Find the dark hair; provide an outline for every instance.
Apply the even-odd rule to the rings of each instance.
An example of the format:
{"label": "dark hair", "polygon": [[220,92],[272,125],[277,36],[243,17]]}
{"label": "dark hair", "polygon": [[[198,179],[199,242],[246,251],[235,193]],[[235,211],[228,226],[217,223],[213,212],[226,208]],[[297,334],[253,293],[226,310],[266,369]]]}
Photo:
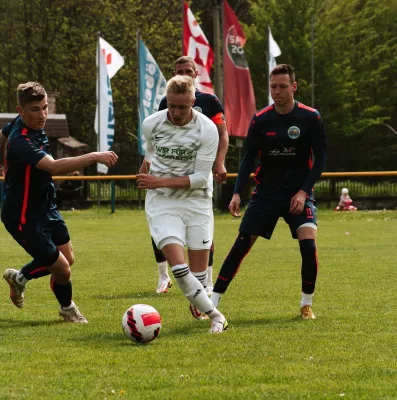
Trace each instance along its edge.
{"label": "dark hair", "polygon": [[287,64],[279,64],[271,71],[269,79],[274,75],[282,75],[286,74],[289,75],[290,81],[290,82],[292,85],[295,81],[295,74],[294,69],[291,65]]}
{"label": "dark hair", "polygon": [[198,70],[195,62],[191,57],[187,56],[180,56],[175,62],[175,70],[177,64],[181,64],[192,63],[192,64],[194,71]]}
{"label": "dark hair", "polygon": [[39,102],[45,98],[46,92],[42,85],[36,82],[29,82],[18,85],[17,90],[17,98],[19,106],[23,106],[31,102]]}

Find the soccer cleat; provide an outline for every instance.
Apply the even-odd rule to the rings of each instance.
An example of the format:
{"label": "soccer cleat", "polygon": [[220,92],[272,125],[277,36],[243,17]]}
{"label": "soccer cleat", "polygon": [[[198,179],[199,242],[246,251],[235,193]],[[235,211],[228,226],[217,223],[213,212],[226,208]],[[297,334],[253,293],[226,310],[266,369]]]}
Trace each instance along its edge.
{"label": "soccer cleat", "polygon": [[21,308],[24,306],[24,291],[27,285],[18,283],[16,279],[17,277],[18,271],[14,269],[6,269],[3,275],[3,277],[7,282],[10,288],[10,298],[16,307]]}
{"label": "soccer cleat", "polygon": [[189,308],[191,313],[193,317],[194,318],[198,320],[204,320],[208,319],[208,316],[204,313],[203,313],[198,309],[191,303],[190,302]]}
{"label": "soccer cleat", "polygon": [[81,313],[75,304],[72,308],[65,310],[61,307],[60,306],[59,315],[65,322],[80,323],[89,323],[86,319]]}
{"label": "soccer cleat", "polygon": [[301,308],[301,318],[306,320],[311,319],[316,319],[316,317],[313,312],[312,307],[311,305],[306,305]]}
{"label": "soccer cleat", "polygon": [[171,279],[167,276],[166,277],[162,276],[159,279],[158,286],[155,292],[161,294],[169,292],[168,291],[168,289],[172,287],[172,283]]}
{"label": "soccer cleat", "polygon": [[205,287],[205,291],[208,296],[210,296],[213,292],[213,287],[212,285],[208,285]]}
{"label": "soccer cleat", "polygon": [[225,317],[221,314],[218,316],[212,319],[211,322],[211,328],[209,331],[209,333],[214,334],[219,334],[228,329],[228,323]]}

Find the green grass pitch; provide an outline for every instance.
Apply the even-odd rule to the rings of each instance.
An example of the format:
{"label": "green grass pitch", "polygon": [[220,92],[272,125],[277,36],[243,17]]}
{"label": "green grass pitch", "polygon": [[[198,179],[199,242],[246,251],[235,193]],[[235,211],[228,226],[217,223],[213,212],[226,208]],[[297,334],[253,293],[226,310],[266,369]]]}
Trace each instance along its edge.
{"label": "green grass pitch", "polygon": [[[397,211],[342,213],[318,210],[319,232],[318,239],[319,273],[314,301],[315,321],[302,321],[298,318],[300,295],[300,256],[297,242],[291,239],[288,227],[281,219],[271,241],[258,240],[219,306],[229,320],[230,330],[219,336],[208,335],[209,321],[195,321],[190,315],[187,302],[176,285],[165,296],[156,295],[157,273],[144,212],[121,210],[112,215],[106,209],[64,212],[75,249],[76,261],[72,268],[74,300],[89,321],[86,326],[61,323],[57,315],[58,307],[46,277],[29,283],[26,293],[25,307],[21,310],[12,305],[8,297],[8,286],[2,279],[0,283],[0,399],[317,399],[397,399]],[[122,334],[121,320],[126,308],[137,303],[146,303],[155,307],[162,316],[163,326],[158,339],[146,345],[135,345]],[[218,271],[237,234],[239,221],[223,213],[215,218],[215,255],[214,272]],[[0,235],[3,268],[18,268],[30,259],[1,226]]]}

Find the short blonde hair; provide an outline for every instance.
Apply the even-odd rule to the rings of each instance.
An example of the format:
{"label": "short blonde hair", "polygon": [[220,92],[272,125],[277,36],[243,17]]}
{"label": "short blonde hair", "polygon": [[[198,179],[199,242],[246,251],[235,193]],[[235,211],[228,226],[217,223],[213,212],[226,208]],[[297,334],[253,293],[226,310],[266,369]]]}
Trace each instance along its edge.
{"label": "short blonde hair", "polygon": [[190,76],[182,75],[176,75],[168,81],[166,89],[166,96],[170,93],[177,94],[181,94],[190,93],[193,99],[195,96],[195,91],[194,80]]}

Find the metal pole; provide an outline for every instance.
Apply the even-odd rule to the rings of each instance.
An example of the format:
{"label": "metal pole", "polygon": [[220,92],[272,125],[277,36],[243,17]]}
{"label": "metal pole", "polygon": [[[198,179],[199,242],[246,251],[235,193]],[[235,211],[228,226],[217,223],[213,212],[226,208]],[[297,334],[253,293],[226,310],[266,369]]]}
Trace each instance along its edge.
{"label": "metal pole", "polygon": [[312,104],[311,104],[314,109],[315,106],[315,87],[314,78],[315,74],[314,67],[314,15],[312,15],[311,20],[311,80]]}
{"label": "metal pole", "polygon": [[[101,90],[100,85],[100,56],[101,58],[100,50],[100,31],[98,31],[97,46],[97,106],[98,112],[97,143],[97,151],[100,151],[100,143],[101,125],[100,98],[100,94]],[[97,185],[97,206],[99,210],[100,204],[100,198],[101,182],[102,181],[98,180]],[[97,170],[97,175],[99,175],[99,173]]]}
{"label": "metal pole", "polygon": [[[141,163],[141,161],[140,163],[142,157],[141,157],[139,149],[140,147],[140,134],[141,136],[140,127],[140,117],[141,119],[140,110],[140,89],[141,91],[140,84],[140,31],[138,28],[136,31],[136,40],[137,64],[138,68],[137,73],[137,93],[138,115],[138,127],[137,132],[138,140],[137,145],[138,143],[137,151],[138,149],[138,156],[137,169],[138,171]],[[138,190],[138,206],[140,209],[142,205],[141,190]],[[135,183],[136,185],[136,180]]]}
{"label": "metal pole", "polygon": [[221,56],[221,48],[220,17],[220,8],[219,4],[214,4],[213,11],[213,18],[214,40],[214,47],[215,69],[215,93],[218,97],[223,104],[222,81]]}

